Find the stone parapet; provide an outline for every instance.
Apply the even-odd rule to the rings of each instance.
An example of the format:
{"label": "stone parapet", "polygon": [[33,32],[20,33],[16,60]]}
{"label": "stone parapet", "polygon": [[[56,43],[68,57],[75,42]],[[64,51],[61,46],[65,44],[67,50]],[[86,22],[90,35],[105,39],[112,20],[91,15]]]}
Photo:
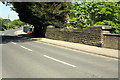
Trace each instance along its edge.
{"label": "stone parapet", "polygon": [[46,34],[46,38],[54,39],[57,40],[61,40],[71,42],[84,44],[89,45],[100,47],[105,47],[114,49],[118,49],[118,42],[117,42],[120,37],[120,36],[118,36],[114,34],[114,35],[110,33],[111,27],[112,26],[100,25],[98,26],[93,26],[87,29],[69,29],[53,28],[48,28]]}

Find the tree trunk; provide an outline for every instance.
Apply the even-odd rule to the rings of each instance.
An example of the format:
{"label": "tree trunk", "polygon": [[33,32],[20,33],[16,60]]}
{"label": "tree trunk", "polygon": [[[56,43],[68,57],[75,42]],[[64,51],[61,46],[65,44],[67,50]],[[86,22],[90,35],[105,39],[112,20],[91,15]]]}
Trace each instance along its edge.
{"label": "tree trunk", "polygon": [[36,37],[41,37],[45,38],[45,35],[47,27],[42,25],[34,25],[34,30],[33,35]]}
{"label": "tree trunk", "polygon": [[44,38],[46,37],[45,34],[46,34],[47,26],[45,24],[42,29],[43,30],[43,34]]}

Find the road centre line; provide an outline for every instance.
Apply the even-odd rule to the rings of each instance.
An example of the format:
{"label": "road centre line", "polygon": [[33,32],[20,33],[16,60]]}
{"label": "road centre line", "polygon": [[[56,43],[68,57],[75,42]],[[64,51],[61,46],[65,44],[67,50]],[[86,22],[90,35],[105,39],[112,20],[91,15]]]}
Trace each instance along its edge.
{"label": "road centre line", "polygon": [[10,43],[16,44],[18,43],[12,42]]}
{"label": "road centre line", "polygon": [[76,67],[76,66],[63,61],[56,59],[46,55],[42,55],[45,57],[51,59],[60,63],[62,63],[72,67]]}
{"label": "road centre line", "polygon": [[20,45],[20,47],[21,47],[27,50],[32,51],[31,49],[25,47]]}

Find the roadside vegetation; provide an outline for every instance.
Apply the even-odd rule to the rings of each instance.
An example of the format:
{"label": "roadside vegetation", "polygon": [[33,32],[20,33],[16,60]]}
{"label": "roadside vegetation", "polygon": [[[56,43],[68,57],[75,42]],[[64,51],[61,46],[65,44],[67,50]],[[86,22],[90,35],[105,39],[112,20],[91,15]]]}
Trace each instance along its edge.
{"label": "roadside vegetation", "polygon": [[23,22],[18,19],[13,21],[9,20],[11,19],[6,19],[0,18],[1,25],[2,27],[2,31],[7,30],[13,29],[21,27],[21,26],[27,24]]}
{"label": "roadside vegetation", "polygon": [[11,3],[7,3],[13,5],[12,9],[18,13],[19,15],[20,20],[24,22],[28,23],[32,25],[34,25],[34,35],[36,36],[45,37],[46,28],[47,28],[46,26],[52,25],[58,28],[76,29],[85,29],[95,25],[107,25],[112,26],[112,30],[111,33],[113,33],[120,34],[120,2],[77,2],[79,3],[75,2],[74,3],[70,2],[34,2],[30,3],[24,2],[13,2]]}
{"label": "roadside vegetation", "polygon": [[65,27],[66,18],[65,20],[66,15],[68,12],[68,8],[67,8],[69,3],[65,2],[30,2],[32,3],[28,2],[15,2],[11,3],[13,6],[13,8],[12,9],[16,11],[19,15],[20,20],[24,22],[28,23],[34,26],[34,33],[33,31],[34,36],[45,37],[45,33],[47,28],[47,26],[52,25],[56,26],[57,27]]}
{"label": "roadside vegetation", "polygon": [[85,29],[95,25],[107,25],[112,26],[112,31],[110,32],[120,34],[120,3],[118,2],[84,2],[82,3],[72,3],[70,7],[69,19],[68,20],[71,26],[70,26],[66,28],[81,29]]}

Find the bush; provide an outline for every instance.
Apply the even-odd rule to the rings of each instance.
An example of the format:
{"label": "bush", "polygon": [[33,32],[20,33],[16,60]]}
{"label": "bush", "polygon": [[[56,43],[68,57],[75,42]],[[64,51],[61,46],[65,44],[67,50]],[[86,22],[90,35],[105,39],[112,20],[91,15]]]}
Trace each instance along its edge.
{"label": "bush", "polygon": [[115,23],[112,21],[103,20],[102,22],[98,22],[94,25],[107,25],[112,26],[112,28],[111,33],[120,34],[120,24],[116,23]]}

